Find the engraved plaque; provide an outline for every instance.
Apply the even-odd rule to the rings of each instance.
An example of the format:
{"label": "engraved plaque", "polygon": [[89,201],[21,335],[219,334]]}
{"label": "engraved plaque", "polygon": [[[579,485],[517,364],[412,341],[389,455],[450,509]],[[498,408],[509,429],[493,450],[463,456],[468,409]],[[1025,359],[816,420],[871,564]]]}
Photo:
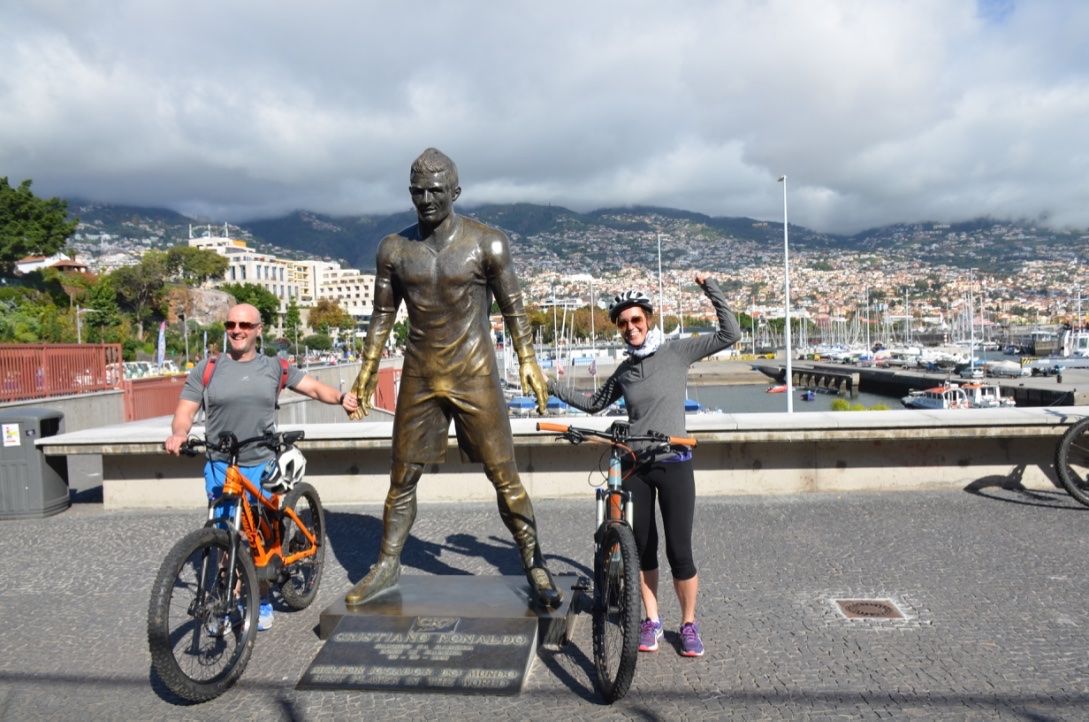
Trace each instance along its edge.
{"label": "engraved plaque", "polygon": [[342,618],[298,684],[297,689],[347,689],[504,694],[520,693],[536,649],[538,628],[537,618],[509,619],[486,619],[439,615],[403,617],[349,615]]}

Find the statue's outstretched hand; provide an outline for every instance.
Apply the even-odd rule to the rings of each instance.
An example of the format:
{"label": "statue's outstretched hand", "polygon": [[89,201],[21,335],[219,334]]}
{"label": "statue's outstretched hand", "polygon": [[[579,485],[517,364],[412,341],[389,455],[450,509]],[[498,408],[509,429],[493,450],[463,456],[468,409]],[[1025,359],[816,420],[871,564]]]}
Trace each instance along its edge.
{"label": "statue's outstretched hand", "polygon": [[358,407],[347,415],[352,420],[359,420],[367,415],[372,406],[372,399],[377,386],[378,374],[371,372],[365,365],[360,371],[353,387],[353,392],[358,400]]}
{"label": "statue's outstretched hand", "polygon": [[520,365],[520,379],[523,393],[528,394],[532,393],[536,397],[538,414],[545,415],[548,396],[547,380],[535,360],[527,360]]}

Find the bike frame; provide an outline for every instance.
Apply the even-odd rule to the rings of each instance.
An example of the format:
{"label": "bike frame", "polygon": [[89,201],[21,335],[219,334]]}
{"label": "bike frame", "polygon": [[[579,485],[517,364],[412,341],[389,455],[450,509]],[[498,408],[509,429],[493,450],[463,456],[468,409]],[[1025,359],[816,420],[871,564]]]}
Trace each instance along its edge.
{"label": "bike frame", "polygon": [[610,456],[606,487],[597,489],[596,496],[596,516],[597,528],[601,529],[606,523],[624,523],[631,527],[633,526],[633,503],[629,492],[621,488],[622,480],[622,456],[618,447],[613,445]]}
{"label": "bike frame", "polygon": [[[213,502],[212,509],[222,503],[237,501],[232,524],[234,531],[244,537],[250,547],[256,568],[263,569],[275,558],[279,558],[285,566],[314,555],[317,549],[316,539],[292,508],[281,509],[283,495],[275,494],[270,498],[262,494],[251,481],[245,478],[235,463],[228,466],[222,495]],[[249,501],[249,496],[242,492],[247,492],[269,511],[286,516],[294,522],[310,544],[305,550],[291,554],[285,555],[282,548],[281,532],[278,525],[270,525],[263,519],[258,520]]]}
{"label": "bike frame", "polygon": [[[215,509],[226,504],[235,504],[228,528],[231,538],[230,549],[227,562],[228,586],[230,593],[229,606],[235,604],[235,586],[234,571],[239,539],[245,538],[257,570],[264,570],[277,558],[284,567],[317,554],[317,540],[308,527],[291,508],[281,508],[283,495],[277,493],[268,498],[248,479],[241,473],[237,463],[238,451],[248,444],[268,439],[264,436],[234,442],[229,449],[230,458],[227,466],[222,494],[210,504],[207,526],[216,526]],[[280,524],[269,524],[262,518],[258,520],[249,501],[250,495],[275,515],[285,516],[293,521],[309,543],[306,549],[285,556],[282,545]],[[201,576],[206,579],[210,570],[205,567]]]}

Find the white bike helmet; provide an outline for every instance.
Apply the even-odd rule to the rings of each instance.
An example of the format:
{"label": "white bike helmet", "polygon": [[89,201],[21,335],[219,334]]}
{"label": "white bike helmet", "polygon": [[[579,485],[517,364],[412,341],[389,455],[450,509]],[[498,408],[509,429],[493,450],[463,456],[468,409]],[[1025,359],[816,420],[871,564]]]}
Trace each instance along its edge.
{"label": "white bike helmet", "polygon": [[623,310],[632,306],[640,306],[649,314],[653,314],[653,307],[651,299],[643,292],[636,290],[628,290],[615,296],[609,307],[609,316],[611,321],[615,323],[618,317]]}
{"label": "white bike helmet", "polygon": [[306,458],[296,447],[289,447],[278,456],[267,463],[262,474],[261,486],[265,489],[274,493],[282,493],[289,490],[305,476]]}

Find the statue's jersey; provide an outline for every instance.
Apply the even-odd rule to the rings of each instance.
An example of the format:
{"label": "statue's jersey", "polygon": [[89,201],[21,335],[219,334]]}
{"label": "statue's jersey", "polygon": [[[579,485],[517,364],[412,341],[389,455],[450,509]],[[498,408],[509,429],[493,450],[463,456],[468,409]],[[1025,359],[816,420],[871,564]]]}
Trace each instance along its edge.
{"label": "statue's jersey", "polygon": [[417,226],[384,238],[378,250],[373,319],[368,339],[385,339],[401,300],[405,301],[410,326],[402,374],[430,378],[498,375],[495,344],[489,320],[492,295],[505,318],[516,349],[529,342],[530,330],[510,256],[508,239],[500,230],[458,215],[454,233],[446,245],[438,249],[431,240],[419,240]]}

